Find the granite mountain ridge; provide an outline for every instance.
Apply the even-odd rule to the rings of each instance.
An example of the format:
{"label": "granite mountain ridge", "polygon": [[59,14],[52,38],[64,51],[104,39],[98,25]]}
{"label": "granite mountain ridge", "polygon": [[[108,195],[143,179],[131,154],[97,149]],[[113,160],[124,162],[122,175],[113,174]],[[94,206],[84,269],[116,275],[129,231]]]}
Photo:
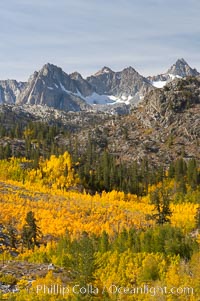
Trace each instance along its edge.
{"label": "granite mountain ridge", "polygon": [[184,59],[178,59],[167,72],[157,76],[145,77],[138,73],[134,68],[130,66],[120,71],[115,72],[108,67],[104,67],[93,75],[90,76],[85,79],[77,71],[70,74],[65,73],[61,68],[49,63],[45,64],[39,71],[35,71],[30,77],[27,82],[18,82],[15,80],[8,80],[0,81],[0,104],[33,105],[40,105],[66,111],[72,111],[76,112],[84,110],[89,111],[97,111],[99,110],[109,112],[130,112],[130,109],[142,101],[143,98],[150,92],[156,89],[159,85],[163,86],[176,78],[184,78],[188,76],[198,76],[199,74],[197,70],[190,67]]}

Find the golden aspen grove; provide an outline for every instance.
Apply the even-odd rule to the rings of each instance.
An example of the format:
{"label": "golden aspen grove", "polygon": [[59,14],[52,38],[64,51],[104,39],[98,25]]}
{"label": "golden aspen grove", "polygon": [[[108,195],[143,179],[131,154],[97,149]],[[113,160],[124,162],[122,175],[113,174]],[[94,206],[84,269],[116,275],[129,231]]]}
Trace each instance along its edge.
{"label": "golden aspen grove", "polygon": [[[48,159],[40,158],[37,167],[32,168],[32,159],[10,157],[12,158],[0,160],[0,218],[1,232],[0,257],[2,266],[7,265],[7,273],[1,268],[0,275],[0,283],[16,285],[17,293],[1,293],[1,300],[43,300],[175,300],[185,300],[196,301],[200,296],[200,279],[199,250],[200,238],[198,230],[200,221],[199,212],[199,183],[190,175],[199,174],[198,168],[183,175],[186,186],[183,193],[181,186],[181,172],[176,173],[176,169],[170,176],[167,170],[162,180],[154,184],[148,184],[147,192],[140,195],[115,190],[96,192],[91,194],[84,188],[76,168],[80,163],[73,162],[69,153],[65,152],[57,156],[52,154]],[[20,264],[25,267],[26,273],[19,273]],[[38,266],[37,271],[29,272],[29,267]],[[50,264],[54,265],[52,270],[47,268]]]}

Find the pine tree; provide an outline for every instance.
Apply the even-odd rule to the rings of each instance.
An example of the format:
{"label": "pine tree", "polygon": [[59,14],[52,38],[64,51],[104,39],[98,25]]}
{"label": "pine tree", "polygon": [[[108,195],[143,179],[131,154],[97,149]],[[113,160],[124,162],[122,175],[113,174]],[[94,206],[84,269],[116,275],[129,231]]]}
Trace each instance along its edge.
{"label": "pine tree", "polygon": [[104,230],[100,238],[100,245],[99,249],[101,253],[102,252],[103,253],[108,251],[109,249],[109,237],[105,230]]}
{"label": "pine tree", "polygon": [[9,143],[8,142],[4,149],[4,158],[10,158],[12,155],[12,151],[11,147]]}
{"label": "pine tree", "polygon": [[72,243],[71,253],[72,255],[72,266],[73,268],[76,272],[76,280],[80,282],[81,285],[87,284],[91,282],[93,279],[93,273],[95,269],[94,250],[92,239],[88,236],[87,232],[83,232],[81,237],[80,240],[74,240]]}
{"label": "pine tree", "polygon": [[196,229],[199,229],[200,231],[200,205],[197,209],[195,217],[195,225]]}
{"label": "pine tree", "polygon": [[109,192],[109,181],[110,183],[109,178],[110,167],[109,160],[109,156],[107,151],[104,151],[103,155],[102,156],[102,166],[103,176],[104,186],[107,192],[108,190]]}
{"label": "pine tree", "polygon": [[10,223],[9,223],[7,227],[7,231],[11,247],[16,249],[18,241],[17,236],[18,233],[16,228]]}
{"label": "pine tree", "polygon": [[168,173],[168,177],[170,178],[174,178],[175,173],[175,169],[174,162],[171,162],[169,166]]}
{"label": "pine tree", "polygon": [[34,218],[34,213],[31,211],[27,213],[26,219],[26,223],[23,227],[22,234],[22,242],[23,246],[25,246],[29,249],[34,249],[34,247],[39,245],[37,238],[40,237],[41,233],[40,228],[37,226],[35,216]]}
{"label": "pine tree", "polygon": [[126,229],[124,228],[121,233],[119,233],[117,238],[116,241],[116,247],[118,251],[118,252],[122,253],[123,252],[127,249],[128,241],[128,233]]}
{"label": "pine tree", "polygon": [[148,159],[146,158],[144,158],[141,165],[141,174],[143,185],[144,193],[148,193],[149,176],[149,166]]}
{"label": "pine tree", "polygon": [[191,159],[190,161],[189,159],[188,165],[187,176],[189,185],[193,188],[191,189],[196,189],[196,188],[198,184],[198,173],[197,164],[195,159]]}
{"label": "pine tree", "polygon": [[153,192],[152,192],[150,196],[151,204],[155,205],[154,206],[154,209],[158,212],[152,215],[153,219],[155,219],[156,223],[161,225],[165,223],[170,222],[170,217],[172,214],[171,210],[170,209],[170,198],[168,192],[166,191],[162,188],[158,188]]}
{"label": "pine tree", "polygon": [[184,179],[184,177],[186,174],[187,170],[187,166],[185,161],[182,158],[178,159],[175,163],[175,181],[178,182]]}

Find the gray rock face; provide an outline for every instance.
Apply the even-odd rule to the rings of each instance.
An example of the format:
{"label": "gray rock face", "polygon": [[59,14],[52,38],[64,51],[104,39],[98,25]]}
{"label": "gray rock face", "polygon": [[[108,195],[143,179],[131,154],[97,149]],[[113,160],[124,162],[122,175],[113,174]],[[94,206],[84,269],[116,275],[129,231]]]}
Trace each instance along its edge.
{"label": "gray rock face", "polygon": [[[25,88],[22,92],[17,98],[16,103],[19,104],[46,105],[53,108],[62,110],[71,111],[78,111],[86,109],[89,109],[89,107],[83,99],[79,95],[80,92],[87,92],[89,88],[88,86],[84,87],[84,80],[80,81],[75,79],[64,72],[58,67],[51,64],[46,64],[39,72],[35,72],[30,78]],[[79,84],[78,86],[77,81]]]}
{"label": "gray rock face", "polygon": [[168,82],[172,80],[176,77],[180,77],[184,78],[189,76],[193,76],[195,77],[199,75],[200,74],[196,69],[192,69],[188,64],[183,58],[176,60],[176,63],[171,66],[166,73],[155,76],[148,77],[148,79],[152,82],[162,81],[166,81]]}
{"label": "gray rock face", "polygon": [[6,103],[10,104],[14,104],[16,100],[16,99],[23,89],[25,87],[26,83],[22,82],[18,82],[15,80],[1,80],[0,83],[0,104]]}
{"label": "gray rock face", "polygon": [[184,78],[184,77],[191,76],[198,76],[199,74],[197,70],[196,69],[192,69],[184,59],[182,58],[183,59],[178,59],[175,64],[173,64],[169,70],[168,69],[167,74],[170,74],[177,75]]}
{"label": "gray rock face", "polygon": [[145,78],[139,74],[136,70],[131,67],[126,68],[119,72],[115,72],[108,68],[109,67],[104,67],[94,75],[87,78],[87,80],[95,90],[97,94],[103,95],[101,94],[113,95],[117,97],[121,97],[125,96],[126,97],[130,96],[134,97],[138,93],[141,97],[153,88],[150,82]]}
{"label": "gray rock face", "polygon": [[[176,79],[164,87],[164,89],[157,89],[151,92],[146,96],[141,104],[144,110],[141,110],[143,117],[142,117],[146,124],[157,124],[157,121],[164,126],[168,126],[176,116],[177,113],[181,113],[196,105],[200,105],[200,77],[195,78],[189,78],[184,80],[180,79]],[[196,119],[200,117],[196,115]]]}
{"label": "gray rock face", "polygon": [[79,92],[85,97],[86,97],[92,94],[94,91],[93,87],[89,84],[87,80],[83,79],[83,77],[77,72],[75,72],[69,75],[71,79],[74,83],[75,87],[76,85],[76,90],[78,94]]}

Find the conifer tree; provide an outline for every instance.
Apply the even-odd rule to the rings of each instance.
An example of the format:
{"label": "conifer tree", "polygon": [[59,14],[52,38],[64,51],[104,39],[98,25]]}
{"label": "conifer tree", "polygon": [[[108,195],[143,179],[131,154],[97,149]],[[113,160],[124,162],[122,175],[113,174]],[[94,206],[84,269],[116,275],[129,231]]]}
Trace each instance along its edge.
{"label": "conifer tree", "polygon": [[29,249],[34,249],[34,247],[38,245],[38,238],[40,237],[41,233],[40,228],[37,226],[35,216],[34,218],[34,213],[31,211],[27,213],[26,219],[26,223],[23,227],[22,234],[22,242],[23,246],[25,246]]}
{"label": "conifer tree", "polygon": [[178,182],[184,179],[184,177],[186,174],[187,170],[187,166],[185,161],[181,158],[179,159],[175,162],[175,178],[176,182]]}
{"label": "conifer tree", "polygon": [[197,209],[195,217],[195,225],[196,229],[199,229],[200,231],[200,205]]}
{"label": "conifer tree", "polygon": [[88,235],[87,232],[82,232],[82,236],[79,240],[75,240],[72,242],[72,246],[71,250],[72,254],[72,266],[73,268],[76,272],[76,280],[80,282],[81,285],[86,284],[91,282],[93,278],[93,273],[95,269],[94,252],[94,248],[92,240]]}
{"label": "conifer tree", "polygon": [[188,163],[188,165],[187,176],[189,185],[194,189],[197,187],[198,181],[198,173],[197,164],[195,159],[191,159]]}
{"label": "conifer tree", "polygon": [[105,230],[104,230],[100,238],[100,249],[99,247],[101,253],[107,252],[109,249],[109,237]]}
{"label": "conifer tree", "polygon": [[18,247],[17,246],[18,241],[17,237],[17,233],[18,233],[16,228],[10,223],[9,223],[7,227],[7,231],[11,247],[14,248]]}
{"label": "conifer tree", "polygon": [[168,192],[166,191],[162,188],[158,188],[153,192],[152,192],[150,196],[151,204],[155,205],[154,206],[154,208],[157,212],[151,216],[155,219],[157,224],[161,225],[165,223],[170,222],[170,217],[172,214],[171,210],[170,209],[170,198]]}

